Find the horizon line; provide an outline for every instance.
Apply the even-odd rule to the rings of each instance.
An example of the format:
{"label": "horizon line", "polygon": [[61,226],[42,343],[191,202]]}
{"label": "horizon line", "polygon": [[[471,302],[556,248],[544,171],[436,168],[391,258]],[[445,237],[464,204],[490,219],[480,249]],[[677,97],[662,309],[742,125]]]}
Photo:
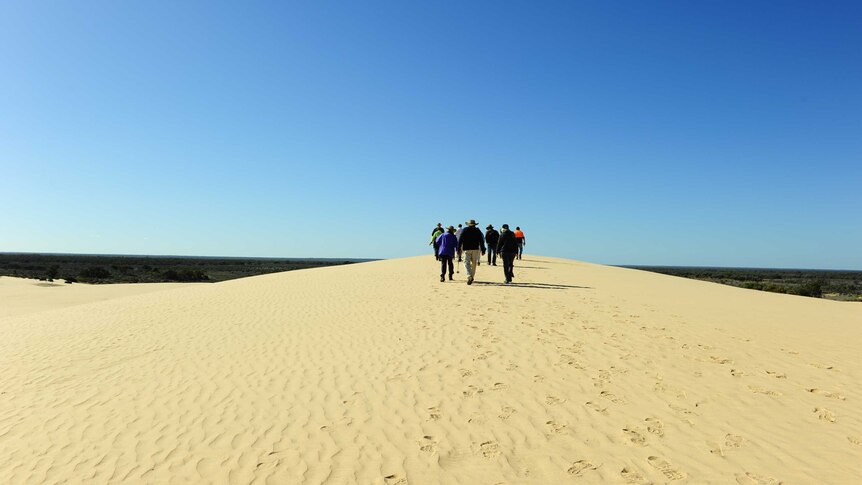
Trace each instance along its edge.
{"label": "horizon line", "polygon": [[[10,251],[0,251],[0,255],[31,255],[54,256],[101,256],[124,257],[159,258],[178,258],[191,259],[195,258],[210,259],[251,259],[276,260],[333,261],[370,262],[399,258],[368,258],[346,257],[290,257],[268,256],[218,256],[196,255],[164,254],[138,254],[116,253],[82,253],[48,252]],[[795,267],[731,266],[712,266],[668,264],[631,264],[599,263],[583,261],[596,264],[633,269],[646,268],[713,269],[732,269],[803,271],[825,271],[848,272],[858,272],[862,273],[862,269],[809,268]],[[410,257],[422,256],[425,254],[418,254]],[[575,259],[573,258],[561,258],[565,259]]]}

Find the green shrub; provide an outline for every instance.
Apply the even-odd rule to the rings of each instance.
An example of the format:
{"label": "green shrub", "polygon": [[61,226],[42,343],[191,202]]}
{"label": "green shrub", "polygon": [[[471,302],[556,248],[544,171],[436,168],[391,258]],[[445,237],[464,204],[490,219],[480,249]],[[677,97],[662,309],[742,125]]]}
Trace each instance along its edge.
{"label": "green shrub", "polygon": [[792,293],[797,295],[804,296],[814,297],[818,298],[822,297],[822,290],[823,282],[819,281],[810,281],[802,284],[793,289]]}
{"label": "green shrub", "polygon": [[94,279],[104,279],[110,277],[111,273],[107,269],[100,267],[89,267],[82,270],[79,275],[80,277]]}

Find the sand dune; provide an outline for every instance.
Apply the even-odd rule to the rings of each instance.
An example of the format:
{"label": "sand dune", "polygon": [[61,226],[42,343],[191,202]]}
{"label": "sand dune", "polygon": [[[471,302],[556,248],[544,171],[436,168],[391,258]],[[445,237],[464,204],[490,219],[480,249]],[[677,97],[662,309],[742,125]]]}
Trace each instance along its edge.
{"label": "sand dune", "polygon": [[111,284],[107,285],[75,284],[65,284],[61,278],[51,282],[29,279],[0,276],[0,318],[10,316],[27,314],[36,312],[117,298],[168,289],[174,289],[190,285],[186,283]]}
{"label": "sand dune", "polygon": [[576,483],[808,484],[813,483],[857,483],[862,473],[862,369],[858,349],[862,335],[862,305],[757,292],[644,272],[543,257],[528,257],[516,265],[516,286],[501,285],[502,269],[480,266],[477,284],[439,283],[431,256],[275,274],[135,295],[17,315],[0,314],[0,483],[523,484]]}

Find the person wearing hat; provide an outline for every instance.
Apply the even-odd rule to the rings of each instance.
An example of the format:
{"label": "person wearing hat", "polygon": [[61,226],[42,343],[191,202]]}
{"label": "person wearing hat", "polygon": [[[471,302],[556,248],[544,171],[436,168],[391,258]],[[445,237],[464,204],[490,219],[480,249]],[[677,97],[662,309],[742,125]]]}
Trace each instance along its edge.
{"label": "person wearing hat", "polygon": [[439,231],[441,233],[445,231],[441,223],[438,222],[436,226],[432,231],[432,235],[433,235]]}
{"label": "person wearing hat", "polygon": [[436,244],[439,249],[437,254],[438,258],[441,262],[441,270],[440,281],[444,283],[447,266],[448,266],[449,281],[453,279],[453,260],[457,248],[458,242],[455,236],[455,228],[451,225],[447,227],[446,232],[437,237]]}
{"label": "person wearing hat", "polygon": [[428,244],[433,246],[433,251],[436,259],[438,260],[440,259],[438,255],[439,246],[437,242],[438,237],[444,233],[442,226],[442,224],[438,223],[438,227],[432,232],[431,240]]}
{"label": "person wearing hat", "polygon": [[489,224],[486,228],[485,236],[485,240],[487,245],[487,250],[488,264],[496,266],[496,261],[497,255],[496,248],[499,238],[499,233],[492,227],[494,226]]}
{"label": "person wearing hat", "polygon": [[477,223],[472,219],[466,222],[467,226],[462,231],[458,244],[458,249],[464,253],[465,259],[465,268],[468,276],[466,284],[471,285],[474,281],[476,270],[480,259],[486,252],[484,237],[480,229],[476,227]]}
{"label": "person wearing hat", "polygon": [[503,266],[505,278],[505,283],[510,283],[514,279],[513,268],[514,261],[517,255],[519,247],[515,234],[509,230],[508,224],[502,224],[499,240],[496,249],[501,256],[503,261]]}

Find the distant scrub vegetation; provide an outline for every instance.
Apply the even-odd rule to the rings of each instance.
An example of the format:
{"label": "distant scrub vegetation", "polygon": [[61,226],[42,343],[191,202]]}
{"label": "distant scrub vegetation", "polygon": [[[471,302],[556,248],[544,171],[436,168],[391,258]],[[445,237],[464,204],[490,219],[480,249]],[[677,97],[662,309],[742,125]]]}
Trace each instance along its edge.
{"label": "distant scrub vegetation", "polygon": [[157,282],[214,282],[269,273],[352,263],[356,260],[311,260],[289,259],[233,258],[204,258],[125,256],[68,255],[23,254],[19,253],[0,253],[0,276],[14,276],[51,281],[61,279],[68,283],[82,282],[87,283],[134,283]]}
{"label": "distant scrub vegetation", "polygon": [[862,301],[862,271],[791,270],[771,269],[725,268],[671,267],[629,266],[630,268],[719,283],[750,289],[770,292],[847,301]]}

